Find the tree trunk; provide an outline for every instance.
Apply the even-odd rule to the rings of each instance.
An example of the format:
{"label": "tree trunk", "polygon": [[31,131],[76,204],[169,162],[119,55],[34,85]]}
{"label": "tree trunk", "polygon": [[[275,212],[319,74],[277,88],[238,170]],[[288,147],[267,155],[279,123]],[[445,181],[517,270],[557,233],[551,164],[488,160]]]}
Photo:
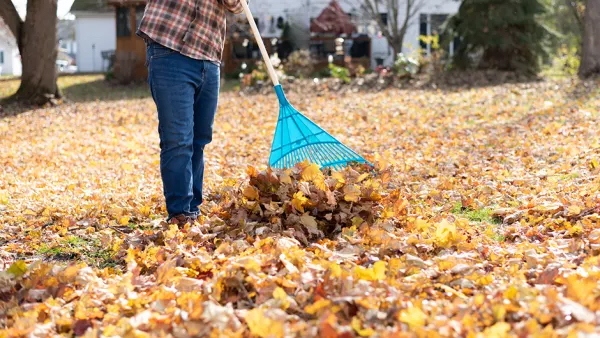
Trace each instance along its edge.
{"label": "tree trunk", "polygon": [[18,42],[23,68],[20,87],[17,92],[10,100],[15,100],[27,104],[41,105],[49,102],[53,99],[61,97],[57,84],[56,60],[57,56],[57,0],[27,0],[26,22],[21,21],[16,11],[9,0],[3,2],[0,6],[0,14],[9,25]]}
{"label": "tree trunk", "polygon": [[600,0],[587,0],[585,12],[584,23],[583,48],[582,57],[579,73],[579,77],[586,78],[595,75],[600,75]]}
{"label": "tree trunk", "polygon": [[391,45],[393,52],[393,57],[394,63],[398,58],[398,53],[399,55],[402,51],[402,44],[397,45],[399,44],[392,43]]}

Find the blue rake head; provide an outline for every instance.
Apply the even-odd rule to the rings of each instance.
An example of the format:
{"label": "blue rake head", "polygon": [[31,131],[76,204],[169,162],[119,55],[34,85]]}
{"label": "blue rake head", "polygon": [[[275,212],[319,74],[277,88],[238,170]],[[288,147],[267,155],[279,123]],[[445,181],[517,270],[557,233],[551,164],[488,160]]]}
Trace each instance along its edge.
{"label": "blue rake head", "polygon": [[305,116],[299,112],[290,104],[285,95],[281,85],[276,85],[275,89],[280,105],[280,113],[272,145],[269,163],[272,168],[291,168],[296,164],[306,160],[324,167],[330,167],[338,170],[353,162],[371,164],[355,152],[340,142]]}

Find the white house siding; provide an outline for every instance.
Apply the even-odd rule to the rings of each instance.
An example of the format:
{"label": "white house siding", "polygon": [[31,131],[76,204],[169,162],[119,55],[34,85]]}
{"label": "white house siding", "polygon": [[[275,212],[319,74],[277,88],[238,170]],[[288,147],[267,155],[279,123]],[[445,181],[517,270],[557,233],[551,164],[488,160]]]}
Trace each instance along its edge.
{"label": "white house siding", "polygon": [[[271,29],[271,16],[276,21],[279,16],[291,23],[293,34],[297,37],[304,37],[304,40],[300,39],[301,47],[306,47],[308,43],[308,31],[311,18],[316,18],[329,3],[330,0],[252,0],[249,5],[259,22],[259,27],[264,37],[279,37],[282,31],[275,29]],[[460,2],[452,0],[423,0],[423,6],[419,13],[413,17],[409,24],[404,41],[403,54],[414,54],[419,48],[420,14],[447,14],[451,15],[457,12]],[[394,56],[385,38],[381,36],[372,24],[358,24],[359,33],[367,33],[372,39],[371,56],[372,54],[371,66],[375,67],[378,59],[384,59],[384,65],[391,65]],[[358,0],[339,0],[340,5],[349,13],[360,14],[356,11]],[[399,15],[401,21],[405,14],[401,11]]]}
{"label": "white house siding", "polygon": [[76,31],[77,61],[78,71],[83,72],[99,72],[106,71],[107,62],[102,59],[101,52],[116,49],[116,21],[114,12],[104,13],[80,13],[74,13],[76,17]]}
{"label": "white house siding", "polygon": [[3,61],[0,65],[0,75],[13,75],[18,76],[22,74],[22,69],[19,52],[17,47],[11,43],[5,40],[4,37],[0,37],[0,51],[3,55]]}

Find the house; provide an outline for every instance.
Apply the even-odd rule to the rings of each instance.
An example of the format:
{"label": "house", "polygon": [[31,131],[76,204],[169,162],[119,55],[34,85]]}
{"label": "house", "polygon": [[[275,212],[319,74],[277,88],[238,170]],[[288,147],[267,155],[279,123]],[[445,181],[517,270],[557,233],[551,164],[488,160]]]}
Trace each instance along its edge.
{"label": "house", "polygon": [[59,51],[63,52],[73,59],[76,59],[77,54],[76,31],[76,24],[75,20],[68,20],[64,19],[58,21],[57,30],[58,45]]}
{"label": "house", "polygon": [[[284,26],[290,27],[288,34],[295,47],[309,49],[315,40],[315,33],[311,34],[311,22],[322,16],[328,7],[340,9],[352,19],[356,29],[352,36],[346,36],[345,39],[354,40],[359,36],[362,44],[366,44],[370,52],[362,54],[367,56],[366,64],[373,68],[382,65],[390,66],[393,62],[394,55],[386,40],[372,20],[364,18],[359,9],[360,0],[355,0],[356,4],[352,5],[353,1],[267,0],[251,0],[250,6],[269,52],[275,51],[277,40],[281,38]],[[123,66],[118,73],[131,72],[136,79],[144,79],[147,71],[144,65],[145,55],[145,47],[143,42],[135,33],[144,12],[145,0],[107,0],[114,8],[111,15],[117,19],[112,35],[116,40],[116,59],[122,59],[116,62]],[[426,53],[431,52],[431,46],[422,43],[419,38],[422,35],[435,35],[447,17],[457,12],[460,2],[453,0],[422,0],[418,11],[411,18],[405,35],[403,52],[410,55],[422,51]],[[233,71],[248,60],[260,60],[260,54],[247,29],[243,24],[245,19],[242,15],[229,21],[229,37],[226,43],[224,53],[224,74]],[[108,17],[104,0],[75,0],[74,7],[79,1],[83,4],[102,3],[102,13]],[[387,20],[388,13],[381,12],[382,20]],[[103,35],[107,40],[109,29],[103,29]],[[335,51],[339,46],[332,45],[328,50]],[[404,19],[402,11],[399,15],[400,22]],[[344,50],[349,46],[342,41]],[[79,43],[77,49],[84,49]],[[454,49],[451,42],[450,53]],[[78,42],[83,40],[78,35]],[[335,44],[334,40],[329,44]]]}
{"label": "house", "polygon": [[0,17],[0,75],[11,75],[18,76],[22,74],[22,68],[18,46],[15,39],[6,24],[5,24]]}
{"label": "house", "polygon": [[74,0],[73,4],[70,12],[75,16],[76,60],[79,72],[104,72],[108,70],[110,65],[110,57],[114,52],[116,48],[116,18],[114,9],[109,6],[105,0]]}
{"label": "house", "polygon": [[136,33],[144,14],[146,0],[109,0],[108,3],[113,6],[113,10],[116,16],[116,42],[115,63],[114,72],[115,78],[121,82],[128,82],[136,80],[144,80],[147,76],[147,69],[145,65],[146,55],[146,49],[145,42]]}
{"label": "house", "polygon": [[[330,5],[330,1],[288,0],[251,0],[250,6],[259,25],[259,28],[264,35],[278,37],[280,33],[274,26],[277,22],[284,21],[291,23],[296,45],[301,48],[309,48],[311,35],[309,33],[311,22],[321,14],[326,7]],[[419,40],[419,35],[431,35],[438,30],[447,17],[456,13],[460,5],[460,1],[450,0],[422,0],[420,8],[410,21],[405,35],[403,53],[410,54],[418,51],[419,47],[430,52],[430,46],[424,45]],[[340,5],[346,13],[350,14],[357,24],[358,34],[365,34],[371,38],[371,51],[370,56],[372,69],[379,65],[391,65],[394,57],[386,39],[382,36],[372,20],[364,20],[359,10],[360,0],[338,1]],[[382,20],[387,20],[388,13],[382,12]],[[401,20],[405,18],[402,10],[399,14]]]}

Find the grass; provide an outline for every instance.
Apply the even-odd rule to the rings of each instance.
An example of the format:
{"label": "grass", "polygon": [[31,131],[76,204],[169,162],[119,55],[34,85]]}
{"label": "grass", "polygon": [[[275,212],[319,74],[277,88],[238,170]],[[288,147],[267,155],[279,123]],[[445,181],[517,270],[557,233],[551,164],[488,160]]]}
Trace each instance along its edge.
{"label": "grass", "polygon": [[481,223],[485,222],[491,224],[501,224],[501,220],[493,216],[493,211],[489,208],[474,209],[468,208],[463,206],[461,202],[457,202],[453,207],[451,211],[453,214],[465,217],[466,218],[471,221]]}
{"label": "grass", "polygon": [[[150,97],[150,92],[146,83],[141,83],[129,85],[115,85],[105,81],[104,74],[76,74],[61,76],[58,79],[58,84],[60,89],[66,100],[74,102],[89,102],[98,100],[103,101],[124,100]],[[0,90],[0,100],[14,94],[18,89],[20,82],[20,78],[9,78],[5,79],[1,79]],[[240,83],[239,80],[232,80],[228,79],[223,81],[221,88],[221,93],[239,90]]]}
{"label": "grass", "polygon": [[115,259],[112,251],[103,247],[98,239],[86,239],[76,236],[71,236],[52,245],[43,244],[38,250],[37,253],[47,259],[54,260],[72,260],[79,259],[90,265],[101,268],[114,267],[120,263]]}

